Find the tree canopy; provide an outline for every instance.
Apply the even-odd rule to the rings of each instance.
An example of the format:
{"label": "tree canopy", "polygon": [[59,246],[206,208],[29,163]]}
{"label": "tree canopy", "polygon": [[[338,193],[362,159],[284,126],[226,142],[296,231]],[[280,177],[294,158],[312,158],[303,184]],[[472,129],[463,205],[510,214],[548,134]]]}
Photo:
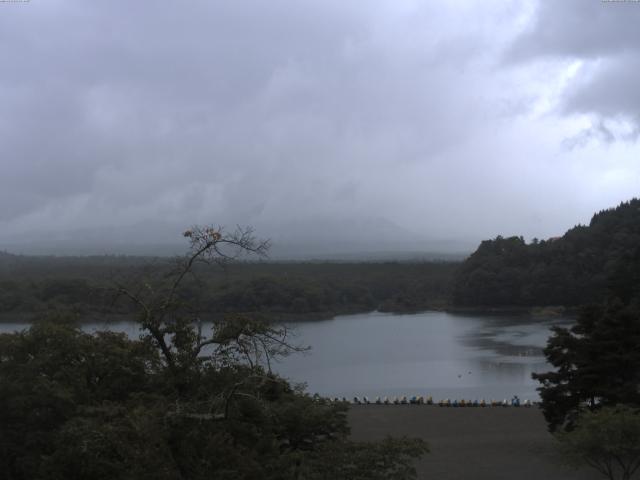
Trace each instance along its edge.
{"label": "tree canopy", "polygon": [[557,435],[562,453],[569,464],[576,466],[587,464],[611,480],[629,480],[640,467],[640,411],[623,406],[607,407],[594,412],[584,412],[580,417],[575,429]]}
{"label": "tree canopy", "polygon": [[270,371],[270,359],[300,349],[289,342],[286,329],[236,315],[214,322],[211,331],[205,331],[180,287],[197,263],[224,262],[244,252],[260,252],[264,244],[256,241],[249,229],[226,233],[222,229],[209,227],[188,230],[190,250],[168,273],[117,280],[113,292],[128,299],[137,307],[141,326],[141,339],[134,340],[113,332],[85,333],[75,325],[61,321],[37,323],[21,333],[0,335],[0,467],[8,480],[67,479],[359,479],[407,479],[416,477],[411,461],[426,452],[426,443],[417,439],[388,439],[380,443],[350,442],[346,415],[347,405],[308,396],[302,387],[293,386]]}
{"label": "tree canopy", "polygon": [[[289,262],[247,258],[226,269],[212,269],[199,264],[194,267],[194,274],[181,283],[181,294],[192,304],[197,304],[210,316],[231,313],[258,315],[268,320],[329,318],[336,315],[376,310],[402,312],[439,308],[450,303],[451,285],[458,263],[437,261],[389,262]],[[169,258],[107,256],[85,257],[36,257],[7,255],[6,259],[0,256],[0,315],[7,317],[32,317],[37,321],[53,310],[71,312],[87,320],[118,315],[130,316],[136,314],[135,305],[125,301],[113,302],[106,287],[113,276],[141,278],[139,271],[144,270],[146,276],[157,274],[163,275],[175,266]]]}
{"label": "tree canopy", "polygon": [[603,305],[586,307],[571,328],[555,327],[544,351],[548,361],[556,369],[547,373],[533,374],[533,378],[541,382],[540,393],[544,414],[551,430],[567,428],[571,429],[580,413],[586,410],[594,410],[604,406],[622,404],[640,406],[640,347],[640,305],[636,300],[625,305],[617,298]]}
{"label": "tree canopy", "polygon": [[493,240],[483,241],[478,248],[461,266],[456,275],[453,291],[453,303],[460,306],[534,306],[557,305],[574,306],[603,301],[612,287],[625,303],[640,292],[640,199],[633,199],[612,209],[601,211],[593,216],[588,226],[577,225],[562,236],[540,241],[535,239],[528,245],[522,237],[498,237]]}

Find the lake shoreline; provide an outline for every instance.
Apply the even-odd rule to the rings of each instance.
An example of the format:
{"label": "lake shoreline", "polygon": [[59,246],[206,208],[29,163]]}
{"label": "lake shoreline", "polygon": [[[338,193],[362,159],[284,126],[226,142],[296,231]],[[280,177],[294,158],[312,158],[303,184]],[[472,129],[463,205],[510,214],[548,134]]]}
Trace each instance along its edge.
{"label": "lake shoreline", "polygon": [[[398,315],[380,312],[343,316],[324,322],[289,322],[284,324],[288,329],[288,341],[299,347],[311,346],[311,350],[305,354],[275,359],[274,370],[293,383],[306,383],[311,394],[317,393],[327,397],[343,397],[366,396],[370,398],[402,396],[431,396],[435,399],[500,400],[517,395],[523,400],[537,400],[536,385],[530,374],[549,370],[542,351],[550,333],[549,327],[555,323],[565,324],[562,318],[537,318],[503,315],[455,315],[439,311],[429,311],[424,313]],[[76,323],[77,327],[88,333],[106,330],[125,333],[129,338],[135,339],[141,336],[141,324],[128,315],[93,317],[92,322]],[[0,331],[9,333],[29,328],[29,322],[0,323]],[[213,324],[202,315],[203,332],[210,334]]]}
{"label": "lake shoreline", "polygon": [[[346,309],[342,311],[328,311],[297,313],[287,312],[230,312],[212,313],[200,316],[205,321],[212,321],[228,315],[251,316],[272,323],[293,323],[314,322],[332,320],[342,316],[379,313],[397,316],[437,312],[448,313],[454,315],[477,315],[481,316],[500,315],[509,315],[528,316],[535,318],[575,317],[579,312],[579,307],[551,306],[538,306],[532,307],[510,306],[452,306],[434,305],[419,309],[388,310],[379,308],[372,310]],[[83,324],[105,322],[135,321],[135,314],[94,312],[90,313],[59,312],[53,311],[54,314],[77,316],[77,324]],[[32,323],[43,320],[53,312],[1,312],[0,317],[0,324],[13,323]]]}

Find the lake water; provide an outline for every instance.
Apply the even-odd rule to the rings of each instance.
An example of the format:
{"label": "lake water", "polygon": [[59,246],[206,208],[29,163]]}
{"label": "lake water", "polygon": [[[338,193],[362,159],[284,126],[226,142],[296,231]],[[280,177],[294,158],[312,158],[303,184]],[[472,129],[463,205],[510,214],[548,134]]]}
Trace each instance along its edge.
{"label": "lake water", "polygon": [[539,399],[536,390],[538,383],[531,379],[531,373],[549,371],[549,367],[542,353],[553,324],[568,324],[566,319],[534,319],[528,316],[504,316],[454,315],[442,312],[426,312],[417,314],[398,315],[377,313],[343,316],[321,322],[296,324],[299,342],[313,347],[309,354],[286,360],[278,366],[279,372],[294,381],[307,381],[309,391],[331,396],[360,396],[431,395],[435,398],[496,399],[511,398],[514,394],[523,399]]}
{"label": "lake water", "polygon": [[[436,400],[441,398],[474,399],[504,399],[517,395],[522,399],[537,399],[536,384],[531,378],[531,373],[550,370],[542,354],[552,324],[568,324],[566,319],[543,319],[526,316],[502,315],[498,316],[456,315],[443,312],[429,312],[401,315],[374,313],[340,316],[330,320],[286,324],[296,332],[295,343],[312,347],[309,352],[288,357],[274,365],[274,369],[294,382],[307,382],[309,392],[329,396],[363,396],[432,395]],[[139,334],[138,326],[131,321],[105,324],[87,324],[84,328],[89,331],[107,328],[126,332],[134,338]],[[25,323],[0,323],[0,332],[27,328]]]}

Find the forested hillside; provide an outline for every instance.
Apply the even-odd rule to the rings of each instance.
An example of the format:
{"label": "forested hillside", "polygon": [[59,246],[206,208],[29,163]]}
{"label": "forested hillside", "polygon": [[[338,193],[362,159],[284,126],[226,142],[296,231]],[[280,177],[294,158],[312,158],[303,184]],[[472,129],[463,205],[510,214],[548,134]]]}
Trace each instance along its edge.
{"label": "forested hillside", "polygon": [[[437,262],[335,263],[239,262],[231,265],[226,270],[197,268],[182,288],[181,295],[205,316],[229,313],[258,313],[269,319],[327,318],[337,314],[378,310],[402,312],[444,307],[449,304],[453,275],[458,263]],[[88,257],[33,257],[4,254],[0,259],[0,314],[9,321],[17,315],[70,310],[82,317],[91,318],[98,314],[131,314],[130,305],[124,302],[113,302],[113,288],[116,283],[129,282],[141,275],[159,275],[170,267],[174,259],[112,256]]]}
{"label": "forested hillside", "polygon": [[528,245],[522,237],[500,238],[483,241],[476,251],[460,266],[454,282],[453,301],[456,306],[534,306],[557,305],[574,306],[602,301],[611,290],[625,302],[640,290],[640,199],[633,199],[614,208],[598,212],[592,218],[588,226],[579,225],[566,232],[562,237],[539,241],[535,239]]}

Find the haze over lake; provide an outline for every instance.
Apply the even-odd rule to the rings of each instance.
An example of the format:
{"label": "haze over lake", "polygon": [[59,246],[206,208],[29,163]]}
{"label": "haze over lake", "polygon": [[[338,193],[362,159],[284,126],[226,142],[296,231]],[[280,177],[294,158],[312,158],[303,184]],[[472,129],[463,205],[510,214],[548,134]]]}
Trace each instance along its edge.
{"label": "haze over lake", "polygon": [[[511,315],[488,316],[484,315],[458,315],[432,311],[420,313],[397,315],[376,312],[336,317],[330,320],[288,323],[295,333],[295,344],[311,346],[309,353],[291,355],[275,364],[274,369],[294,382],[306,382],[310,393],[318,393],[324,396],[360,396],[431,395],[435,398],[502,399],[517,395],[521,398],[537,399],[536,384],[531,378],[531,373],[549,370],[542,352],[552,324],[568,323],[566,319],[545,319]],[[140,332],[135,322],[90,323],[83,326],[88,332],[107,328],[124,332],[135,338]],[[28,327],[26,323],[0,323],[0,331],[6,332]]]}

